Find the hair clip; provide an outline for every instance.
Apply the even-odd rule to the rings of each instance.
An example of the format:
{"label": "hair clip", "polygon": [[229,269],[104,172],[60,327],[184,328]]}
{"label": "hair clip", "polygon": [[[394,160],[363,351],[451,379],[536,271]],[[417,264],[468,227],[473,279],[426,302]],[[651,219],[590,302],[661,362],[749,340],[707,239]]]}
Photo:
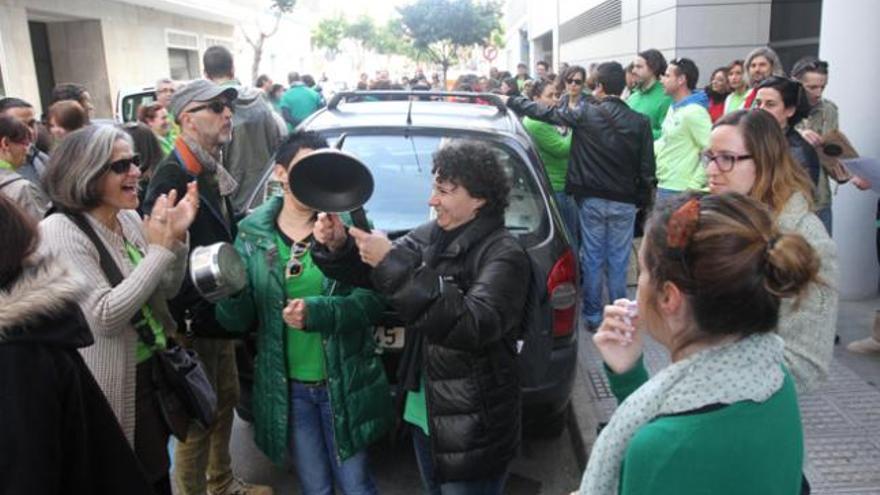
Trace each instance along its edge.
{"label": "hair clip", "polygon": [[667,248],[683,250],[688,244],[691,237],[696,230],[699,218],[700,206],[699,198],[695,197],[690,199],[678,208],[671,216],[667,225]]}

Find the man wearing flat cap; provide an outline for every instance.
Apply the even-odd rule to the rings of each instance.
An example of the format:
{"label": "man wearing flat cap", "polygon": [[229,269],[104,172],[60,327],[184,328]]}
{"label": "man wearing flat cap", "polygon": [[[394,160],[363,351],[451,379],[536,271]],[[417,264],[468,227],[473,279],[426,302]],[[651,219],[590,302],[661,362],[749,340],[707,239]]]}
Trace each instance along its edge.
{"label": "man wearing flat cap", "polygon": [[[144,205],[144,213],[149,214],[155,201],[175,188],[181,198],[187,183],[197,180],[201,206],[189,230],[191,249],[220,242],[233,242],[236,235],[231,196],[238,186],[234,178],[222,166],[221,147],[231,139],[232,123],[232,105],[238,94],[236,88],[219,86],[207,80],[196,80],[181,88],[172,97],[169,108],[181,130],[172,151],[158,166],[149,184]],[[179,328],[202,359],[205,370],[217,393],[217,414],[214,424],[207,430],[196,424],[190,426],[186,440],[177,444],[174,461],[176,493],[182,495],[272,494],[270,487],[247,484],[233,476],[229,448],[235,406],[240,398],[234,344],[214,318],[214,305],[201,296],[187,276],[180,291],[170,302],[170,308]]]}

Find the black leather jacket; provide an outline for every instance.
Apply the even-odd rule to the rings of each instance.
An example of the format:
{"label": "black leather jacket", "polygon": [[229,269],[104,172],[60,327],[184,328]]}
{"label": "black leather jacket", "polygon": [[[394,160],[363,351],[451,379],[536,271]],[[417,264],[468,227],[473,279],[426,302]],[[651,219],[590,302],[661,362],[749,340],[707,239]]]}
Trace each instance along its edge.
{"label": "black leather jacket", "polygon": [[372,270],[360,261],[352,242],[333,254],[319,244],[312,250],[313,259],[328,277],[362,285],[369,285],[386,295],[407,326],[403,361],[420,352],[425,385],[431,444],[436,478],[438,482],[472,480],[500,475],[516,455],[521,433],[521,403],[514,344],[525,302],[530,270],[528,256],[515,238],[505,230],[502,217],[477,217],[441,252],[433,252],[441,229],[433,222],[422,225],[394,243],[394,247],[380,264]]}
{"label": "black leather jacket", "polygon": [[573,137],[565,187],[566,192],[580,198],[593,197],[642,206],[649,206],[656,185],[654,153],[650,122],[647,117],[632,110],[620,98],[610,96],[571,108],[565,104],[555,107],[547,107],[522,97],[508,99],[507,106],[517,113],[555,124],[567,126],[573,130]]}
{"label": "black leather jacket", "polygon": [[801,165],[810,178],[815,188],[818,184],[820,168],[821,167],[818,155],[815,149],[810,143],[806,141],[796,129],[789,127],[785,132],[791,153],[796,162]]}

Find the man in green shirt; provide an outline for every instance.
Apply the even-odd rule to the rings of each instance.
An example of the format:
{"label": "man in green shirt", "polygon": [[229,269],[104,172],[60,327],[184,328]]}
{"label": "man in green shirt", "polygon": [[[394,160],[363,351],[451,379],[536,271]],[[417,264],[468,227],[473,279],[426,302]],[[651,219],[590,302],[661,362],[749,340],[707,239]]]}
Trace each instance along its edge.
{"label": "man in green shirt", "polygon": [[298,72],[291,72],[288,77],[290,85],[289,89],[284,93],[279,104],[284,119],[288,126],[288,130],[292,132],[297,125],[319,109],[321,106],[321,97],[317,92],[308,87],[302,82],[301,77]]}
{"label": "man in green shirt", "polygon": [[706,186],[706,176],[700,161],[701,152],[707,147],[712,126],[712,122],[707,109],[708,99],[704,91],[694,92],[699,76],[698,68],[692,60],[686,58],[670,61],[663,79],[664,91],[674,100],[663,123],[662,137],[655,141],[656,171],[658,182],[657,198],[661,199],[688,190],[703,190]]}
{"label": "man in green shirt", "polygon": [[662,125],[672,100],[665,92],[659,78],[666,72],[667,64],[665,58],[661,52],[655,49],[648,49],[638,54],[633,63],[633,72],[637,79],[636,85],[626,102],[634,110],[647,116],[651,123],[653,138],[656,140],[660,138],[662,131]]}

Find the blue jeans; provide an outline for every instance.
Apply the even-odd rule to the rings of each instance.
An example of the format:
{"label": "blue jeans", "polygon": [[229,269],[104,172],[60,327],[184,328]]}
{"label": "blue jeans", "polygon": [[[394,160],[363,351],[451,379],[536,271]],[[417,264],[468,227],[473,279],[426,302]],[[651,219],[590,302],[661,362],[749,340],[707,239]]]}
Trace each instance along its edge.
{"label": "blue jeans", "polygon": [[667,189],[660,188],[658,187],[656,191],[656,203],[676,196],[682,193],[684,191],[678,191]]}
{"label": "blue jeans", "polygon": [[415,454],[426,494],[431,495],[502,495],[507,476],[506,472],[497,477],[473,480],[438,483],[434,481],[434,474],[433,461],[429,437],[419,427],[411,426]]}
{"label": "blue jeans", "polygon": [[565,227],[568,231],[573,251],[577,253],[580,240],[580,229],[578,219],[578,209],[573,198],[564,192],[555,192],[554,195],[558,210],[562,218]]}
{"label": "blue jeans", "polygon": [[345,495],[374,495],[378,493],[368,467],[366,450],[361,451],[340,463],[335,447],[331,408],[326,386],[312,386],[291,380],[290,387],[289,443],[294,464],[298,474],[303,493],[307,495],[332,495],[334,491],[334,478]]}
{"label": "blue jeans", "polygon": [[626,284],[630,253],[632,248],[633,232],[636,215],[636,205],[597,198],[585,198],[579,202],[579,217],[582,236],[580,251],[584,305],[582,310],[584,321],[594,328],[601,323],[603,307],[603,281],[607,280],[608,297],[611,301],[626,297]]}

